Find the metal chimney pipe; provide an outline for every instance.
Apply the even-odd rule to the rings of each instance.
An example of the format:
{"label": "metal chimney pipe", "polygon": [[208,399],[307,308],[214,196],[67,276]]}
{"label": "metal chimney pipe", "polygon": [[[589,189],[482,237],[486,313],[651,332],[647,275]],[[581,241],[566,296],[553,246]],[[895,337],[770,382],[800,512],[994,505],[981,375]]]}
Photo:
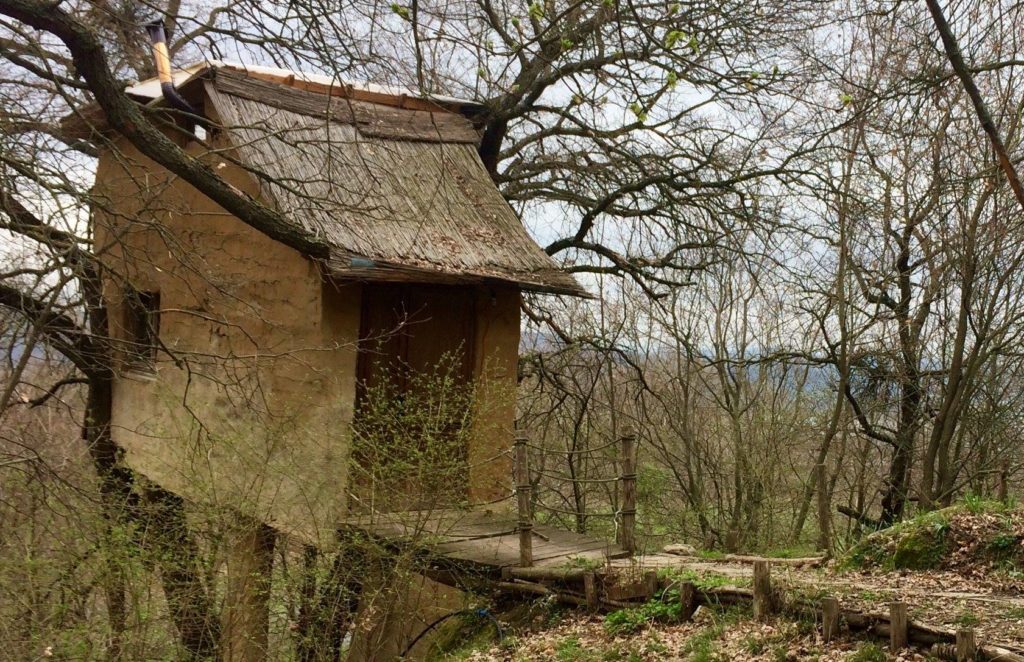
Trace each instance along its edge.
{"label": "metal chimney pipe", "polygon": [[181,96],[173,82],[169,52],[167,46],[164,22],[161,17],[145,25],[151,41],[158,76],[163,96],[170,106],[180,111],[194,115],[198,115],[198,111]]}

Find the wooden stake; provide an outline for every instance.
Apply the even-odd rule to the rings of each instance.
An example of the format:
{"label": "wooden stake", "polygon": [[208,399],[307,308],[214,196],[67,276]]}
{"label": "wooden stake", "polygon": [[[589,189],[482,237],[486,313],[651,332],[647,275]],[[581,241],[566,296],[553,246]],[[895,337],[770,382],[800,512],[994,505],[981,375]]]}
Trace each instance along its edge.
{"label": "wooden stake", "polygon": [[620,439],[622,456],[621,461],[622,473],[620,478],[621,488],[621,506],[620,510],[622,523],[620,533],[620,544],[631,557],[635,552],[636,478],[636,459],[635,434],[628,429]]}
{"label": "wooden stake", "polygon": [[956,656],[957,662],[973,662],[977,657],[977,648],[975,636],[975,631],[971,628],[963,628],[956,631]]}
{"label": "wooden stake", "polygon": [[517,430],[515,441],[516,487],[518,506],[518,523],[520,555],[520,566],[529,567],[533,565],[532,542],[532,531],[533,525],[530,511],[531,501],[531,486],[529,474],[527,447],[527,437],[525,431]]}
{"label": "wooden stake", "polygon": [[679,599],[680,603],[680,617],[683,622],[691,620],[698,606],[697,601],[697,589],[694,583],[690,582],[683,582],[680,587]]}
{"label": "wooden stake", "polygon": [[595,572],[587,572],[583,577],[584,587],[584,591],[588,609],[596,612],[599,607],[599,601],[596,577]]}
{"label": "wooden stake", "polygon": [[753,609],[755,618],[759,620],[765,620],[772,614],[774,610],[770,571],[770,564],[766,561],[756,561],[753,567]]}
{"label": "wooden stake", "polygon": [[658,587],[658,582],[657,571],[651,570],[645,572],[643,577],[644,585],[644,591],[648,600],[652,599],[657,591]]}
{"label": "wooden stake", "polygon": [[838,637],[840,617],[840,604],[837,598],[830,596],[822,599],[821,604],[823,619],[822,624],[823,640],[827,643]]}
{"label": "wooden stake", "polygon": [[908,609],[907,604],[902,602],[891,602],[889,606],[890,608],[890,646],[891,652],[896,653],[908,646],[908,632],[909,628]]}

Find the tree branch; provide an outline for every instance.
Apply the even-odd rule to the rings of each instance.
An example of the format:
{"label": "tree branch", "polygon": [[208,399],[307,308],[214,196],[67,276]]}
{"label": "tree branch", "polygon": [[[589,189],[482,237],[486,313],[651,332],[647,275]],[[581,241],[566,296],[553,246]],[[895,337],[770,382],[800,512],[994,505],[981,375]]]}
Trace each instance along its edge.
{"label": "tree branch", "polygon": [[1020,206],[1024,211],[1024,189],[1014,165],[999,134],[994,121],[968,67],[965,63],[958,44],[937,0],[925,0],[939,34],[948,58],[954,70],[961,81],[974,107],[979,120],[992,145],[998,161]]}
{"label": "tree branch", "polygon": [[316,258],[326,258],[329,254],[329,244],[289,223],[277,212],[232,187],[203,162],[188,155],[146,118],[137,104],[127,97],[109,69],[103,44],[92,30],[57,5],[27,0],[0,0],[0,12],[36,29],[48,32],[60,39],[69,50],[76,70],[86,81],[98,104],[106,114],[109,125],[122,135],[143,154],[189,183],[212,200],[247,224],[274,239]]}

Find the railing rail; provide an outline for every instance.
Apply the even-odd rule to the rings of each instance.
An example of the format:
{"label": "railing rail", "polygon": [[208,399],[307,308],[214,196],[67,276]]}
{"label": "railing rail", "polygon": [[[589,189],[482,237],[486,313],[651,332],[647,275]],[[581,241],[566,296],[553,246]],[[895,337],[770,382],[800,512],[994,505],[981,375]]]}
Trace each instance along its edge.
{"label": "railing rail", "polygon": [[[593,449],[565,451],[555,451],[530,443],[526,432],[520,428],[516,433],[514,447],[514,481],[516,486],[520,553],[520,566],[529,568],[533,563],[532,537],[533,533],[534,484],[532,478],[543,478],[564,483],[588,485],[615,484],[618,507],[613,513],[582,513],[577,510],[570,510],[547,505],[541,506],[544,510],[579,517],[613,517],[616,522],[616,538],[619,545],[631,556],[636,552],[635,528],[636,524],[637,476],[637,452],[636,435],[631,429],[625,430],[612,442]],[[557,455],[595,453],[618,445],[619,476],[602,478],[563,476],[545,470],[535,470],[531,473],[528,450],[532,449]]]}

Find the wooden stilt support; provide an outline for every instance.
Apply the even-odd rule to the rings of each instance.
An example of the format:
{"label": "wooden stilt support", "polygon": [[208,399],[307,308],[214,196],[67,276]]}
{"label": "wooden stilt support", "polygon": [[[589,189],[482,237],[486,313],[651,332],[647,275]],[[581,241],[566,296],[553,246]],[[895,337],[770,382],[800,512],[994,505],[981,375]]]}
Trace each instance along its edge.
{"label": "wooden stilt support", "polygon": [[621,501],[620,510],[621,516],[620,543],[624,550],[631,556],[636,553],[635,532],[636,502],[636,438],[632,430],[626,430],[620,438],[621,450]]}
{"label": "wooden stilt support", "polygon": [[698,606],[697,599],[697,589],[695,584],[691,582],[683,582],[680,586],[679,600],[680,602],[680,619],[685,622],[691,620]]}
{"label": "wooden stilt support", "polygon": [[276,534],[272,528],[254,521],[246,521],[243,528],[233,534],[227,556],[225,605],[221,614],[222,631],[220,659],[226,662],[257,662],[266,659],[267,653],[269,621],[269,596]]}
{"label": "wooden stilt support", "polygon": [[533,565],[532,541],[531,491],[528,461],[527,437],[525,431],[517,430],[515,441],[515,451],[516,487],[518,511],[518,523],[520,554],[520,566],[529,567]]}
{"label": "wooden stilt support", "polygon": [[764,621],[774,613],[774,598],[771,585],[770,564],[766,561],[755,561],[753,568],[753,609],[755,618]]}
{"label": "wooden stilt support", "polygon": [[897,653],[908,646],[908,642],[909,626],[908,607],[906,603],[896,601],[890,603],[890,648],[892,653]]}
{"label": "wooden stilt support", "polygon": [[975,631],[971,628],[963,628],[956,631],[956,656],[957,662],[974,662],[977,657],[977,648],[975,636]]}

